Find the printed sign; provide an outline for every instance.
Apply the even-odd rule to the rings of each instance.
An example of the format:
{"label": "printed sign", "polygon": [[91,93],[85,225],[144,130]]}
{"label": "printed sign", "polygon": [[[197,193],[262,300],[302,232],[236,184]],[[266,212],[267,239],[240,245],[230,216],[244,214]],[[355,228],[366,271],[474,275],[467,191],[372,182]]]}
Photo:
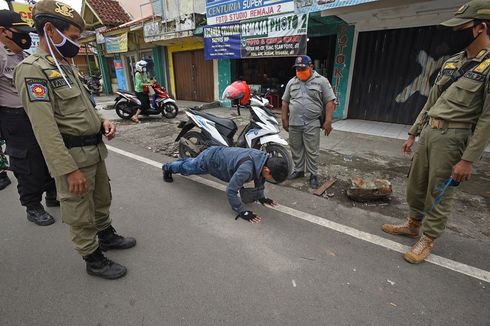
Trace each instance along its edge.
{"label": "printed sign", "polygon": [[115,59],[113,60],[116,76],[118,84],[118,89],[125,90],[126,92],[126,81],[124,71],[124,67],[121,59]]}
{"label": "printed sign", "polygon": [[106,36],[105,38],[105,42],[106,52],[109,53],[123,53],[128,51],[128,35],[129,34],[125,33],[124,34],[116,36]]}
{"label": "printed sign", "polygon": [[331,9],[343,7],[353,6],[366,3],[377,1],[378,0],[294,0],[295,12],[300,13],[305,13],[316,12]]}
{"label": "printed sign", "polygon": [[240,58],[240,24],[230,24],[230,25],[206,27],[204,30],[205,60],[222,59],[235,59]]}
{"label": "printed sign", "polygon": [[294,11],[294,4],[293,0],[230,0],[206,0],[206,10],[207,24],[210,25],[222,24],[277,14],[282,14]]}
{"label": "printed sign", "polygon": [[233,24],[206,27],[204,30],[205,52],[205,56],[207,60],[217,59],[234,58],[275,57],[294,56],[306,54],[307,36],[307,27],[308,17],[304,14],[299,15],[293,14],[287,15],[278,15],[252,20],[243,21],[239,23]]}
{"label": "printed sign", "polygon": [[13,2],[12,3],[13,11],[19,13],[23,21],[27,22],[30,26],[34,26],[34,22],[32,16],[32,10],[33,6],[25,3]]}
{"label": "printed sign", "polygon": [[273,16],[261,19],[243,22],[240,24],[241,28],[241,57],[246,58],[257,57],[294,56],[306,54],[307,36],[307,28],[308,16],[303,14],[301,15],[292,14],[288,15]]}

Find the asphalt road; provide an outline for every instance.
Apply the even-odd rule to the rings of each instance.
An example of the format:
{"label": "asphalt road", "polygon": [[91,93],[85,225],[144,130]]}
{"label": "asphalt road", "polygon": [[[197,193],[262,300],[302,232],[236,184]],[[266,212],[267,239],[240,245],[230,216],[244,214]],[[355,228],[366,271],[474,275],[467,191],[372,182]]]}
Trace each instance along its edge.
{"label": "asphalt road", "polygon": [[[159,169],[146,163],[112,152],[107,162],[112,182],[113,196],[112,215],[115,227],[121,234],[135,236],[139,242],[135,248],[125,251],[107,253],[110,258],[127,266],[129,271],[125,278],[114,281],[102,280],[86,275],[83,262],[72,248],[67,226],[61,223],[58,209],[50,209],[58,222],[48,227],[39,227],[27,221],[13,185],[0,192],[0,325],[303,325],[490,325],[490,283],[429,262],[416,266],[405,263],[400,253],[317,224],[308,222],[285,212],[304,212],[409,246],[414,241],[384,235],[379,226],[390,218],[339,206],[330,201],[287,188],[268,186],[267,192],[287,208],[281,211],[251,205],[252,209],[264,217],[264,222],[254,225],[242,220],[236,221],[223,192],[200,182],[176,176],[173,184],[163,183]],[[489,243],[465,238],[448,231],[436,244],[434,254],[475,267],[487,274],[490,269]],[[161,155],[115,140],[111,145],[156,161],[161,160]]]}

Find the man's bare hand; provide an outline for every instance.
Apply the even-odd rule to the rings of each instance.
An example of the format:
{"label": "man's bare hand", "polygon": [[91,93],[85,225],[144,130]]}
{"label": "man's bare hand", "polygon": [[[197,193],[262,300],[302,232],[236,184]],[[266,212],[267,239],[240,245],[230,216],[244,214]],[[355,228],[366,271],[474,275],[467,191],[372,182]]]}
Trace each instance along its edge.
{"label": "man's bare hand", "polygon": [[83,172],[79,170],[75,170],[67,175],[67,180],[69,188],[69,192],[80,196],[88,192],[88,188],[87,181]]}
{"label": "man's bare hand", "polygon": [[407,140],[406,140],[402,146],[402,152],[404,156],[406,156],[410,155],[412,147],[415,141],[416,137],[412,135],[411,134]]}
{"label": "man's bare hand", "polygon": [[456,164],[453,168],[451,177],[458,182],[462,182],[467,181],[471,178],[472,170],[472,162],[462,160]]}
{"label": "man's bare hand", "polygon": [[285,131],[289,132],[289,121],[287,119],[283,119],[282,122],[282,126]]}
{"label": "man's bare hand", "polygon": [[333,130],[332,121],[325,121],[325,122],[322,127],[322,129],[324,129],[325,136],[329,136],[329,135],[332,131]]}
{"label": "man's bare hand", "polygon": [[108,140],[110,140],[114,138],[116,133],[116,127],[114,123],[108,120],[104,120],[103,124],[104,134]]}

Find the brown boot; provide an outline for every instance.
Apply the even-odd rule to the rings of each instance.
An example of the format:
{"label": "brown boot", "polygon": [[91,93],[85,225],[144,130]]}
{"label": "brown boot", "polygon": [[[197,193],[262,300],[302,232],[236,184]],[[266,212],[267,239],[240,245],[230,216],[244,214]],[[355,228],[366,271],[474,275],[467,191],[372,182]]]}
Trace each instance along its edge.
{"label": "brown boot", "polygon": [[404,235],[413,238],[418,237],[421,224],[421,222],[416,220],[412,218],[408,218],[406,222],[402,224],[397,225],[393,224],[383,224],[382,228],[384,232],[396,235]]}
{"label": "brown boot", "polygon": [[433,239],[423,234],[420,238],[410,250],[404,255],[404,259],[410,263],[414,264],[418,264],[424,261],[430,254],[434,244],[434,239]]}

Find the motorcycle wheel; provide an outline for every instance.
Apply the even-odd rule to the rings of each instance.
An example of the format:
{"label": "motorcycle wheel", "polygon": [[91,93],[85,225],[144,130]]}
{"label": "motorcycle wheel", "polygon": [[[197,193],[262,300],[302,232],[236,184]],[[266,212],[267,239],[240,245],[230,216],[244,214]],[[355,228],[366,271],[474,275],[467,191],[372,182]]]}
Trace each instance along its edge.
{"label": "motorcycle wheel", "polygon": [[[268,143],[263,148],[268,154],[271,157],[276,157],[283,158],[287,161],[288,171],[289,176],[292,172],[294,164],[290,153],[287,148],[280,144]],[[271,182],[274,183],[276,182]]]}
{"label": "motorcycle wheel", "polygon": [[201,133],[194,131],[190,131],[185,134],[181,137],[184,138],[190,142],[194,145],[198,146],[202,146],[202,147],[201,151],[197,152],[197,153],[181,141],[179,143],[179,154],[180,158],[190,158],[198,156],[203,149],[206,148],[206,143],[205,139]]}
{"label": "motorcycle wheel", "polygon": [[115,107],[116,112],[119,117],[126,120],[130,120],[131,118],[134,114],[136,112],[133,107],[132,107],[125,101],[121,101],[116,104]]}
{"label": "motorcycle wheel", "polygon": [[177,116],[178,112],[178,108],[176,104],[174,103],[165,103],[167,104],[163,104],[163,108],[162,113],[163,116],[169,119],[175,118]]}

